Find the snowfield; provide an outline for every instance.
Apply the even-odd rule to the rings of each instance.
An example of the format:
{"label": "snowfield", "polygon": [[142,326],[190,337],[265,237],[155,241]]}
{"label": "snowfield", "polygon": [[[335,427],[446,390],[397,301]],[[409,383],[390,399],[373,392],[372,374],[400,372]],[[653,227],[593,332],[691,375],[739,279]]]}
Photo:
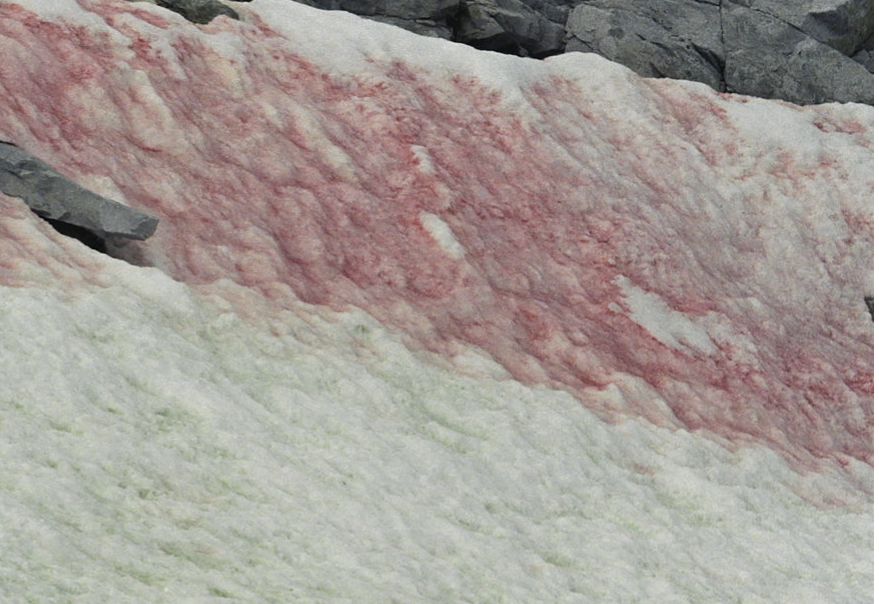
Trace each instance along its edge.
{"label": "snowfield", "polygon": [[155,237],[101,254],[53,231],[19,200],[0,195],[0,600],[14,602],[624,602],[859,603],[872,601],[873,328],[863,298],[872,292],[872,108],[858,105],[802,106],[715,93],[700,84],[641,78],[594,55],[569,54],[541,62],[488,53],[284,0],[258,0],[237,6],[242,22],[221,18],[200,27],[156,6],[114,0],[0,0],[0,139],[12,141],[88,188],[162,218]]}

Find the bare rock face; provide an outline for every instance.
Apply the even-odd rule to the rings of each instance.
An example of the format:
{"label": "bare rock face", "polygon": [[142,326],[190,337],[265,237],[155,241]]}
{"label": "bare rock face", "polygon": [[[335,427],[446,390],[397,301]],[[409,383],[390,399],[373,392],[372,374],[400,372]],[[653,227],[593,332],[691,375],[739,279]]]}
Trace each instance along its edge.
{"label": "bare rock face", "polygon": [[809,0],[794,2],[783,0],[728,0],[726,4],[743,6],[755,12],[766,14],[786,23],[803,34],[848,56],[857,51],[872,34],[873,4],[872,0]]}
{"label": "bare rock face", "polygon": [[729,3],[722,12],[724,41],[727,53],[725,77],[728,90],[749,95],[785,99],[801,104],[832,102],[855,102],[872,104],[873,100],[873,75],[865,66],[790,24],[765,12]]}
{"label": "bare rock face", "polygon": [[643,76],[693,80],[703,82],[716,89],[722,89],[724,52],[720,31],[720,12],[717,5],[675,0],[656,0],[649,3],[634,4],[625,0],[598,0],[578,5],[568,18],[566,51],[595,52],[611,60],[624,64]]}
{"label": "bare rock face", "polygon": [[874,51],[873,50],[873,37],[872,34],[867,41],[852,57],[852,59],[865,66],[871,74],[874,73],[873,60]]}
{"label": "bare rock face", "polygon": [[101,238],[114,237],[143,240],[151,236],[156,230],[158,219],[93,193],[62,176],[45,163],[11,143],[0,142],[0,192],[10,196],[20,198],[38,215],[61,227],[58,229],[64,232],[64,225],[69,225],[73,231],[83,229]]}
{"label": "bare rock face", "polygon": [[874,59],[872,50],[862,50],[852,56],[852,59],[861,64],[872,74],[874,73],[874,69],[873,65]]}

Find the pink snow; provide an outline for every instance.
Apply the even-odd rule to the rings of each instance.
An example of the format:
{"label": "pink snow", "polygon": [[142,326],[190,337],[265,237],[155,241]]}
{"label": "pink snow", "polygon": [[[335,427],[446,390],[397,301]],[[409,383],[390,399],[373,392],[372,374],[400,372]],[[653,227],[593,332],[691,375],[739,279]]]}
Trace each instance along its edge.
{"label": "pink snow", "polygon": [[[740,132],[735,112],[754,110],[755,102],[673,82],[616,76],[617,91],[594,89],[553,70],[520,90],[528,105],[519,110],[475,74],[434,74],[398,58],[375,57],[368,76],[338,75],[306,59],[257,9],[240,4],[243,23],[221,18],[202,28],[140,5],[111,0],[75,0],[100,26],[43,17],[16,3],[0,3],[0,139],[12,140],[86,185],[111,181],[125,201],[162,218],[158,234],[132,255],[191,285],[204,286],[224,277],[248,286],[281,307],[296,299],[341,310],[355,305],[407,336],[408,346],[451,358],[470,348],[485,352],[523,383],[566,389],[610,422],[632,416],[713,436],[726,443],[770,446],[801,468],[815,467],[817,459],[872,461],[872,328],[863,301],[872,268],[872,181],[852,177],[855,163],[872,154],[872,122],[850,107],[800,108],[758,100],[759,106],[807,116],[809,149],[758,141]],[[25,285],[19,257],[88,272],[88,251],[64,243],[69,259],[26,247],[21,204],[4,197],[0,201],[0,286]],[[425,224],[425,213],[452,236],[464,254],[453,254]],[[618,108],[618,91],[637,96],[637,111]],[[231,58],[226,41],[232,36],[240,47]],[[646,318],[640,300],[660,315]],[[622,397],[599,396],[615,386]]]}

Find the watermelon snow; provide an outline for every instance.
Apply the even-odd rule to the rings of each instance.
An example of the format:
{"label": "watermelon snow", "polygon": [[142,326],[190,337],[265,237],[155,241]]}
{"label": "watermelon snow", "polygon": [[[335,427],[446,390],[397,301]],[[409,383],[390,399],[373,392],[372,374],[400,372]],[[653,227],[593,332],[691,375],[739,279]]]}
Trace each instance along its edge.
{"label": "watermelon snow", "polygon": [[285,0],[258,0],[236,6],[241,22],[221,17],[201,27],[154,5],[116,0],[0,1],[0,139],[13,142],[92,191],[161,218],[153,239],[120,247],[109,258],[57,233],[13,197],[0,198],[0,600],[237,601],[560,602],[869,602],[872,592],[872,324],[864,298],[872,293],[872,109],[861,105],[800,106],[714,92],[701,84],[644,78],[596,56],[574,53],[539,61],[489,53]]}

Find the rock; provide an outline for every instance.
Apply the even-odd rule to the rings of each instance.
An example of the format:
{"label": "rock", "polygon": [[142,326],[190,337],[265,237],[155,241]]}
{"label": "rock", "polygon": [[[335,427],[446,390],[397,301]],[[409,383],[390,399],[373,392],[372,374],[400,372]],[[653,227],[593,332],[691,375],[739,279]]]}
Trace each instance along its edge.
{"label": "rock", "polygon": [[873,0],[802,0],[794,2],[787,0],[725,0],[725,5],[734,4],[777,18],[805,35],[831,47],[848,56],[854,53],[872,33],[873,13]]}
{"label": "rock", "polygon": [[87,230],[101,238],[114,237],[143,240],[151,236],[157,228],[158,219],[93,193],[62,176],[45,163],[11,143],[0,142],[0,192],[10,196],[20,198],[38,215],[48,220]]}
{"label": "rock", "polygon": [[874,73],[873,58],[873,50],[862,50],[852,56],[852,59],[857,62],[864,66],[871,74]]}
{"label": "rock", "polygon": [[427,19],[410,20],[396,17],[378,16],[367,16],[366,18],[376,21],[396,26],[420,35],[451,40],[454,36],[452,26],[442,23]]}
{"label": "rock", "polygon": [[565,31],[562,25],[552,21],[520,0],[468,0],[455,28],[455,40],[479,48],[540,58],[563,52]]}
{"label": "rock", "polygon": [[871,35],[857,52],[852,55],[852,59],[863,65],[872,73],[874,72],[873,63],[873,35]]}
{"label": "rock", "polygon": [[191,22],[199,24],[207,24],[216,17],[222,15],[238,20],[239,16],[238,13],[218,0],[130,0],[133,1],[145,1],[170,10],[179,14]]}
{"label": "rock", "polygon": [[300,3],[325,10],[342,10],[378,21],[398,26],[418,34],[449,39],[453,38],[452,21],[459,9],[461,0],[302,0]]}
{"label": "rock", "polygon": [[722,17],[726,55],[726,81],[728,90],[742,94],[783,99],[802,104],[833,102],[854,102],[873,104],[873,75],[861,64],[828,45],[820,42],[780,19],[758,10],[753,10],[741,5],[725,3]]}
{"label": "rock", "polygon": [[580,0],[522,0],[522,3],[526,5],[549,20],[559,24],[564,25],[573,6],[579,4]]}
{"label": "rock", "polygon": [[699,81],[721,90],[723,76],[724,51],[720,33],[720,12],[718,6],[694,1],[658,0],[642,4],[635,4],[622,0],[596,0],[578,5],[570,14],[567,24],[566,51],[579,51],[594,52],[627,66],[645,77],[664,77]]}

